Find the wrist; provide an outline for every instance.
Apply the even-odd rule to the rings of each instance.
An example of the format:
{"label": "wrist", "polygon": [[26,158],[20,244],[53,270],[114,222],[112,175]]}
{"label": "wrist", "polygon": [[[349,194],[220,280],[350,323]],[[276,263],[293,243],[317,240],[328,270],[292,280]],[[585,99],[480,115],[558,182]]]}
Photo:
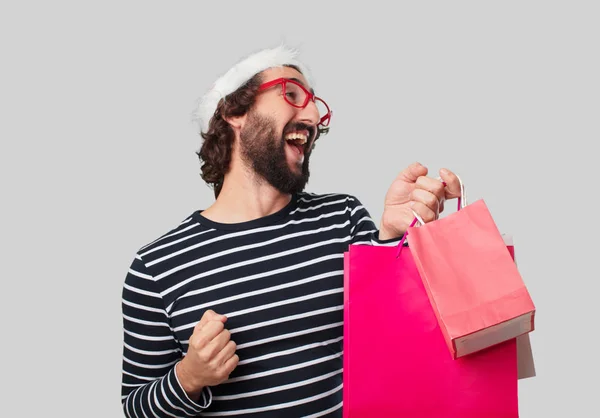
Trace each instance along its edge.
{"label": "wrist", "polygon": [[180,384],[183,390],[187,393],[190,398],[195,401],[200,398],[202,390],[205,385],[198,379],[194,377],[192,373],[190,373],[187,362],[184,357],[184,359],[176,364],[175,368],[175,372],[178,378]]}
{"label": "wrist", "polygon": [[396,239],[402,236],[404,232],[400,232],[395,228],[392,227],[385,212],[384,213],[381,220],[378,237],[382,241]]}
{"label": "wrist", "polygon": [[382,241],[390,240],[398,238],[398,237],[402,235],[399,235],[382,226],[379,230],[379,240]]}

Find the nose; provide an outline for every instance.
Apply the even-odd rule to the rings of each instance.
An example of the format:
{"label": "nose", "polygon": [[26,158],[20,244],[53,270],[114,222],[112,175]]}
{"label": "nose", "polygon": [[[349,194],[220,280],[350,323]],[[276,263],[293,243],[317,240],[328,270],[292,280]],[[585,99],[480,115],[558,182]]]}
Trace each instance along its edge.
{"label": "nose", "polygon": [[317,107],[314,101],[310,100],[304,109],[300,109],[299,114],[299,119],[304,123],[312,125],[316,125],[319,121],[321,116]]}

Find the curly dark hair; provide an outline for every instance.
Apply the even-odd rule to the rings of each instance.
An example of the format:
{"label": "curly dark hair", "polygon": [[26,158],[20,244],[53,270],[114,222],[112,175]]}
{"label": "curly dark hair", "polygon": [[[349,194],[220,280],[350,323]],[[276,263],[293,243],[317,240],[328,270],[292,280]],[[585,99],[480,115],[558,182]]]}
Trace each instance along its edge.
{"label": "curly dark hair", "polygon": [[[260,73],[254,76],[243,85],[220,101],[210,121],[207,132],[201,132],[200,134],[204,141],[197,154],[201,163],[201,177],[214,191],[215,198],[217,198],[221,190],[225,175],[229,169],[235,135],[233,129],[225,119],[246,114],[255,103],[256,96],[262,80],[262,74]],[[317,129],[314,144],[320,135],[327,132],[327,128]],[[302,72],[296,66],[290,65],[288,66]]]}
{"label": "curly dark hair", "polygon": [[261,75],[257,74],[246,83],[220,101],[210,121],[208,131],[200,133],[204,140],[202,146],[197,154],[202,164],[201,169],[201,178],[214,189],[215,199],[220,194],[225,175],[229,168],[235,135],[234,131],[225,118],[242,116],[248,112],[254,103],[261,80]]}

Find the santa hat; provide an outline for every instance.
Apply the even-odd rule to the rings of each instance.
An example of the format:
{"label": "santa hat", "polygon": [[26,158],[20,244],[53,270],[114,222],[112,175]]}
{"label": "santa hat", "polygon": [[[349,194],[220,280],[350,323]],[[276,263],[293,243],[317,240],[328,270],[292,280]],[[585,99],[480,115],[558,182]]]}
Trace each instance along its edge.
{"label": "santa hat", "polygon": [[299,54],[297,50],[289,48],[281,44],[274,48],[261,50],[250,55],[236,64],[223,75],[215,81],[212,87],[200,100],[194,115],[194,119],[199,123],[200,129],[205,133],[208,129],[209,123],[216,110],[219,101],[231,93],[235,91],[255,75],[269,68],[280,67],[284,65],[296,65],[312,87],[313,85],[309,71],[307,67],[296,59]]}

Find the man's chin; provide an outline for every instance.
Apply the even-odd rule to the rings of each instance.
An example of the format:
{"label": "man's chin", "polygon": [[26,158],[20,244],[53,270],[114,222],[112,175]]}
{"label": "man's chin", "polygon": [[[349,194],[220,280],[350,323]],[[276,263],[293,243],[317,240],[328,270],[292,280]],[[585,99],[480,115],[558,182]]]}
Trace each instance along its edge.
{"label": "man's chin", "polygon": [[308,183],[309,174],[304,172],[301,166],[290,170],[288,181],[284,184],[280,184],[276,186],[281,192],[288,193],[298,193],[303,191]]}

